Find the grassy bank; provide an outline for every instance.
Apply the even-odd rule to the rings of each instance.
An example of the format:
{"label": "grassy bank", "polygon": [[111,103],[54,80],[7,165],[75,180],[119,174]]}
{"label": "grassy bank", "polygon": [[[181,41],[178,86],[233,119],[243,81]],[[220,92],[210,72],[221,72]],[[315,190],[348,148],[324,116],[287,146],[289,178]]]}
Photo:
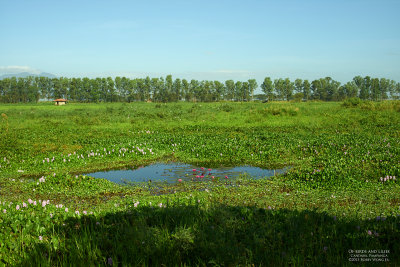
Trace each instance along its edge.
{"label": "grassy bank", "polygon": [[[192,103],[70,104],[58,107],[47,103],[35,105],[0,105],[1,120],[0,145],[0,224],[0,256],[2,264],[17,265],[43,264],[54,265],[83,265],[87,263],[99,265],[226,265],[352,265],[350,250],[389,250],[383,258],[389,264],[399,263],[400,215],[400,188],[397,180],[400,176],[400,115],[398,102],[366,102],[353,104],[312,102],[302,103]],[[176,160],[206,167],[242,165],[246,164],[268,168],[291,167],[287,174],[257,181],[245,176],[237,180],[223,179],[213,182],[179,183],[175,185],[143,184],[128,187],[81,175],[87,171],[137,166],[161,160]],[[379,257],[369,256],[371,262]]]}

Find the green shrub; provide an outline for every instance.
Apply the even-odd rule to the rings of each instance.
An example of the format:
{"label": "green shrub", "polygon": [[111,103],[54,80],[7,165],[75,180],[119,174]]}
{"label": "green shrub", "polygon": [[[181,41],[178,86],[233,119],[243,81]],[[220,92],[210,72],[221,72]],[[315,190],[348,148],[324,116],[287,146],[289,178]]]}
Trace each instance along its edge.
{"label": "green shrub", "polygon": [[361,99],[357,97],[352,97],[354,98],[349,98],[344,101],[343,104],[344,107],[355,107],[361,104],[362,102],[362,100]]}

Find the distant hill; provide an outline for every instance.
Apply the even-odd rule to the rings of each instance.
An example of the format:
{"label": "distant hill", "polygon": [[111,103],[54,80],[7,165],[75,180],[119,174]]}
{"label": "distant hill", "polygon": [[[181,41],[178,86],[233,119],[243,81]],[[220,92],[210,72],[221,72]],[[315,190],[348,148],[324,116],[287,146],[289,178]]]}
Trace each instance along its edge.
{"label": "distant hill", "polygon": [[0,76],[0,79],[15,77],[18,78],[25,78],[30,76],[37,77],[45,77],[52,78],[56,78],[58,77],[50,73],[47,73],[43,72],[39,74],[34,74],[27,72],[21,72],[23,73],[11,74],[5,74]]}

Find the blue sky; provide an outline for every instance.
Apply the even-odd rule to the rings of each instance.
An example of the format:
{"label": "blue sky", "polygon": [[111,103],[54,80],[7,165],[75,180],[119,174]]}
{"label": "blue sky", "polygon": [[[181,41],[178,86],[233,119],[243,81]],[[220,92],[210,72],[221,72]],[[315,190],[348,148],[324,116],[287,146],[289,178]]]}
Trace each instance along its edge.
{"label": "blue sky", "polygon": [[267,1],[245,0],[161,1],[84,1],[0,0],[0,74],[25,71],[53,73],[58,76],[77,77],[120,76],[133,77],[157,77],[172,74],[175,78],[219,80],[223,81],[227,79],[244,80],[255,77],[260,84],[264,77],[313,79],[329,76],[343,83],[357,75],[389,78],[400,82],[400,0],[383,0],[289,1],[285,0]]}

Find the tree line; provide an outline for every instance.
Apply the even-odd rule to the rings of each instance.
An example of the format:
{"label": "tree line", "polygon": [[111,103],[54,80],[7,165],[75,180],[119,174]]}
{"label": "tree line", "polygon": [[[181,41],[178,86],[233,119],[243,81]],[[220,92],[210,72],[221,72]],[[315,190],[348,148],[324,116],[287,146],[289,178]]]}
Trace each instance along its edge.
{"label": "tree line", "polygon": [[378,101],[388,99],[399,99],[400,91],[400,84],[391,79],[356,76],[350,81],[343,85],[329,77],[317,79],[312,81],[296,79],[292,82],[289,78],[272,80],[270,77],[266,77],[260,86],[264,94],[253,95],[258,85],[256,80],[240,81],[228,80],[223,83],[218,81],[174,79],[170,74],[165,77],[155,78],[151,77],[130,79],[125,77],[107,78],[68,78],[64,77],[58,78],[36,77],[17,78],[13,77],[0,80],[0,103],[18,103],[37,102],[41,100],[50,100],[58,98],[64,98],[70,101],[85,102],[126,102],[141,101],[164,102],[189,101],[196,102],[235,101],[270,100],[306,100],[339,101],[353,97],[358,97],[362,99]]}

